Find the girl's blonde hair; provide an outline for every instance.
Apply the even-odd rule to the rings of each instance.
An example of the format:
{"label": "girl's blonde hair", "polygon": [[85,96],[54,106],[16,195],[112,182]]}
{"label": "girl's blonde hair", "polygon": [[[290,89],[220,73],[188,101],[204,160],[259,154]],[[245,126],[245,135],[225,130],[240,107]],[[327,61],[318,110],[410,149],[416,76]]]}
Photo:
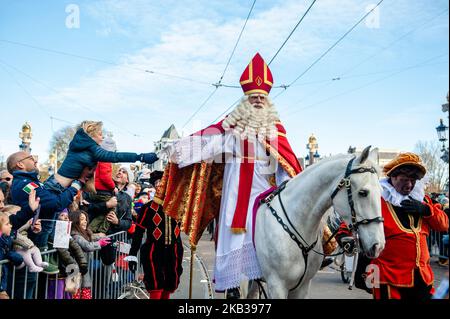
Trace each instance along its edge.
{"label": "girl's blonde hair", "polygon": [[98,121],[84,121],[78,126],[81,128],[91,137],[93,137],[94,134],[102,131],[103,123],[104,122]]}
{"label": "girl's blonde hair", "polygon": [[16,205],[6,205],[2,210],[1,208],[0,212],[4,212],[8,214],[8,215],[16,213],[21,210],[21,207]]}
{"label": "girl's blonde hair", "polygon": [[2,228],[5,221],[6,219],[8,222],[9,218],[9,214],[5,213],[7,212],[0,211],[0,229]]}

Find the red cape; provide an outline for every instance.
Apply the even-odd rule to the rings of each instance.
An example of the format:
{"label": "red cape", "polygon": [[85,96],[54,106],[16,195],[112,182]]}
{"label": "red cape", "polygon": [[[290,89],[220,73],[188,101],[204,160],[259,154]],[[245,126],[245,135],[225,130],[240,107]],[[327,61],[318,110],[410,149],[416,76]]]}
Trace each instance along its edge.
{"label": "red cape", "polygon": [[[277,140],[265,140],[264,145],[279,162],[282,166],[288,173],[292,178],[303,170],[289,143],[286,136],[286,131],[281,122],[276,122],[277,134]],[[225,134],[225,131],[222,126],[223,120],[206,128],[197,132],[196,132],[191,135],[206,135]]]}
{"label": "red cape", "polygon": [[[182,221],[182,229],[189,237],[191,246],[195,247],[204,230],[212,219],[218,216],[220,209],[221,198],[223,181],[224,163],[208,163],[204,161],[181,168],[176,164],[170,163],[166,166],[163,177],[157,189],[154,199],[155,204],[163,205],[163,209],[166,214],[176,219]],[[303,170],[286,138],[286,131],[279,121],[276,126],[278,131],[277,138],[263,142],[264,146],[292,178]],[[208,135],[225,134],[221,121],[191,135]]]}

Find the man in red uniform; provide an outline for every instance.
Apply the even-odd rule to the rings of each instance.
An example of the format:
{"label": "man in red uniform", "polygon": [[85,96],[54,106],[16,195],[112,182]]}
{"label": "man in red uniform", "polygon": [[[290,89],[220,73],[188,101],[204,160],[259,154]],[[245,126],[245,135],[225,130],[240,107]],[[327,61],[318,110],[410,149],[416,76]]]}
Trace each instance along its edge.
{"label": "man in red uniform", "polygon": [[[370,275],[372,286],[372,292],[375,299],[402,299],[423,300],[430,299],[434,291],[433,286],[434,275],[431,268],[427,240],[430,230],[443,231],[448,230],[448,217],[442,210],[440,204],[433,204],[430,198],[425,195],[425,186],[421,180],[426,173],[426,169],[422,163],[419,156],[413,153],[402,153],[384,166],[384,173],[388,176],[380,180],[382,188],[382,215],[384,219],[384,228],[386,243],[385,247],[379,257],[371,262],[372,270],[367,270],[366,266],[370,261],[360,256],[355,277],[355,286],[370,291],[364,282],[364,277]],[[355,245],[351,240],[352,232],[342,222],[336,237],[341,246],[351,251]],[[364,274],[365,269],[369,272]]]}
{"label": "man in red uniform", "polygon": [[382,187],[382,214],[384,218],[384,229],[386,241],[386,246],[378,258],[373,260],[372,264],[378,272],[373,274],[375,279],[379,281],[379,288],[373,288],[374,299],[410,299],[421,300],[430,299],[434,290],[432,285],[434,278],[430,263],[430,257],[427,245],[427,240],[430,230],[443,231],[448,230],[448,217],[441,209],[440,204],[433,204],[429,197],[425,195],[423,183],[420,181],[426,173],[426,169],[422,163],[419,156],[413,153],[402,153],[384,166],[384,171],[387,177],[379,181]]}

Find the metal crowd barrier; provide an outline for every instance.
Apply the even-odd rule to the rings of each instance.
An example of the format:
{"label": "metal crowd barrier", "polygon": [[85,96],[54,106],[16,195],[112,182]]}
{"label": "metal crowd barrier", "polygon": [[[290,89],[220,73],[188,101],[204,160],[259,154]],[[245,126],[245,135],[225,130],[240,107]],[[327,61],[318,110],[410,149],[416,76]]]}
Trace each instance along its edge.
{"label": "metal crowd barrier", "polygon": [[434,256],[439,258],[442,259],[447,259],[448,261],[448,239],[449,233],[447,232],[440,232],[432,230],[431,230],[427,240],[430,256]]}
{"label": "metal crowd barrier", "polygon": [[[142,270],[138,254],[138,268],[135,274],[128,269],[128,262],[123,260],[127,255],[131,244],[131,239],[127,239],[127,232],[123,231],[108,236],[116,249],[114,263],[111,265],[104,265],[101,259],[99,250],[93,252],[93,256],[90,254],[89,267],[89,272],[91,279],[91,289],[92,299],[122,299],[128,296],[134,297],[129,293],[130,287],[141,290],[141,297],[147,298],[144,290],[140,289],[141,284],[138,279],[142,273]],[[63,285],[58,284],[58,280],[66,280],[58,276],[60,274],[30,273],[26,267],[20,270],[11,265],[9,273],[8,293],[11,299],[66,299],[63,289]],[[41,252],[43,261],[51,261],[52,264],[58,265],[59,259],[57,249],[53,249]],[[8,263],[8,260],[0,260],[0,279],[2,275],[2,265]],[[19,276],[22,283],[18,283]],[[134,295],[135,298],[139,296]]]}

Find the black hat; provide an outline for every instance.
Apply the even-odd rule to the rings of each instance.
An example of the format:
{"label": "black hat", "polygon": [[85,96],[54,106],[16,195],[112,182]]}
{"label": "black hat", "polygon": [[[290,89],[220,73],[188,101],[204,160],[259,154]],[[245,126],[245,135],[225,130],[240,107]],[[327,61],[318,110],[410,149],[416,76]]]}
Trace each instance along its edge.
{"label": "black hat", "polygon": [[161,179],[163,176],[164,171],[160,171],[156,170],[158,171],[154,171],[150,174],[150,178],[149,180],[150,184],[155,185],[156,181]]}

